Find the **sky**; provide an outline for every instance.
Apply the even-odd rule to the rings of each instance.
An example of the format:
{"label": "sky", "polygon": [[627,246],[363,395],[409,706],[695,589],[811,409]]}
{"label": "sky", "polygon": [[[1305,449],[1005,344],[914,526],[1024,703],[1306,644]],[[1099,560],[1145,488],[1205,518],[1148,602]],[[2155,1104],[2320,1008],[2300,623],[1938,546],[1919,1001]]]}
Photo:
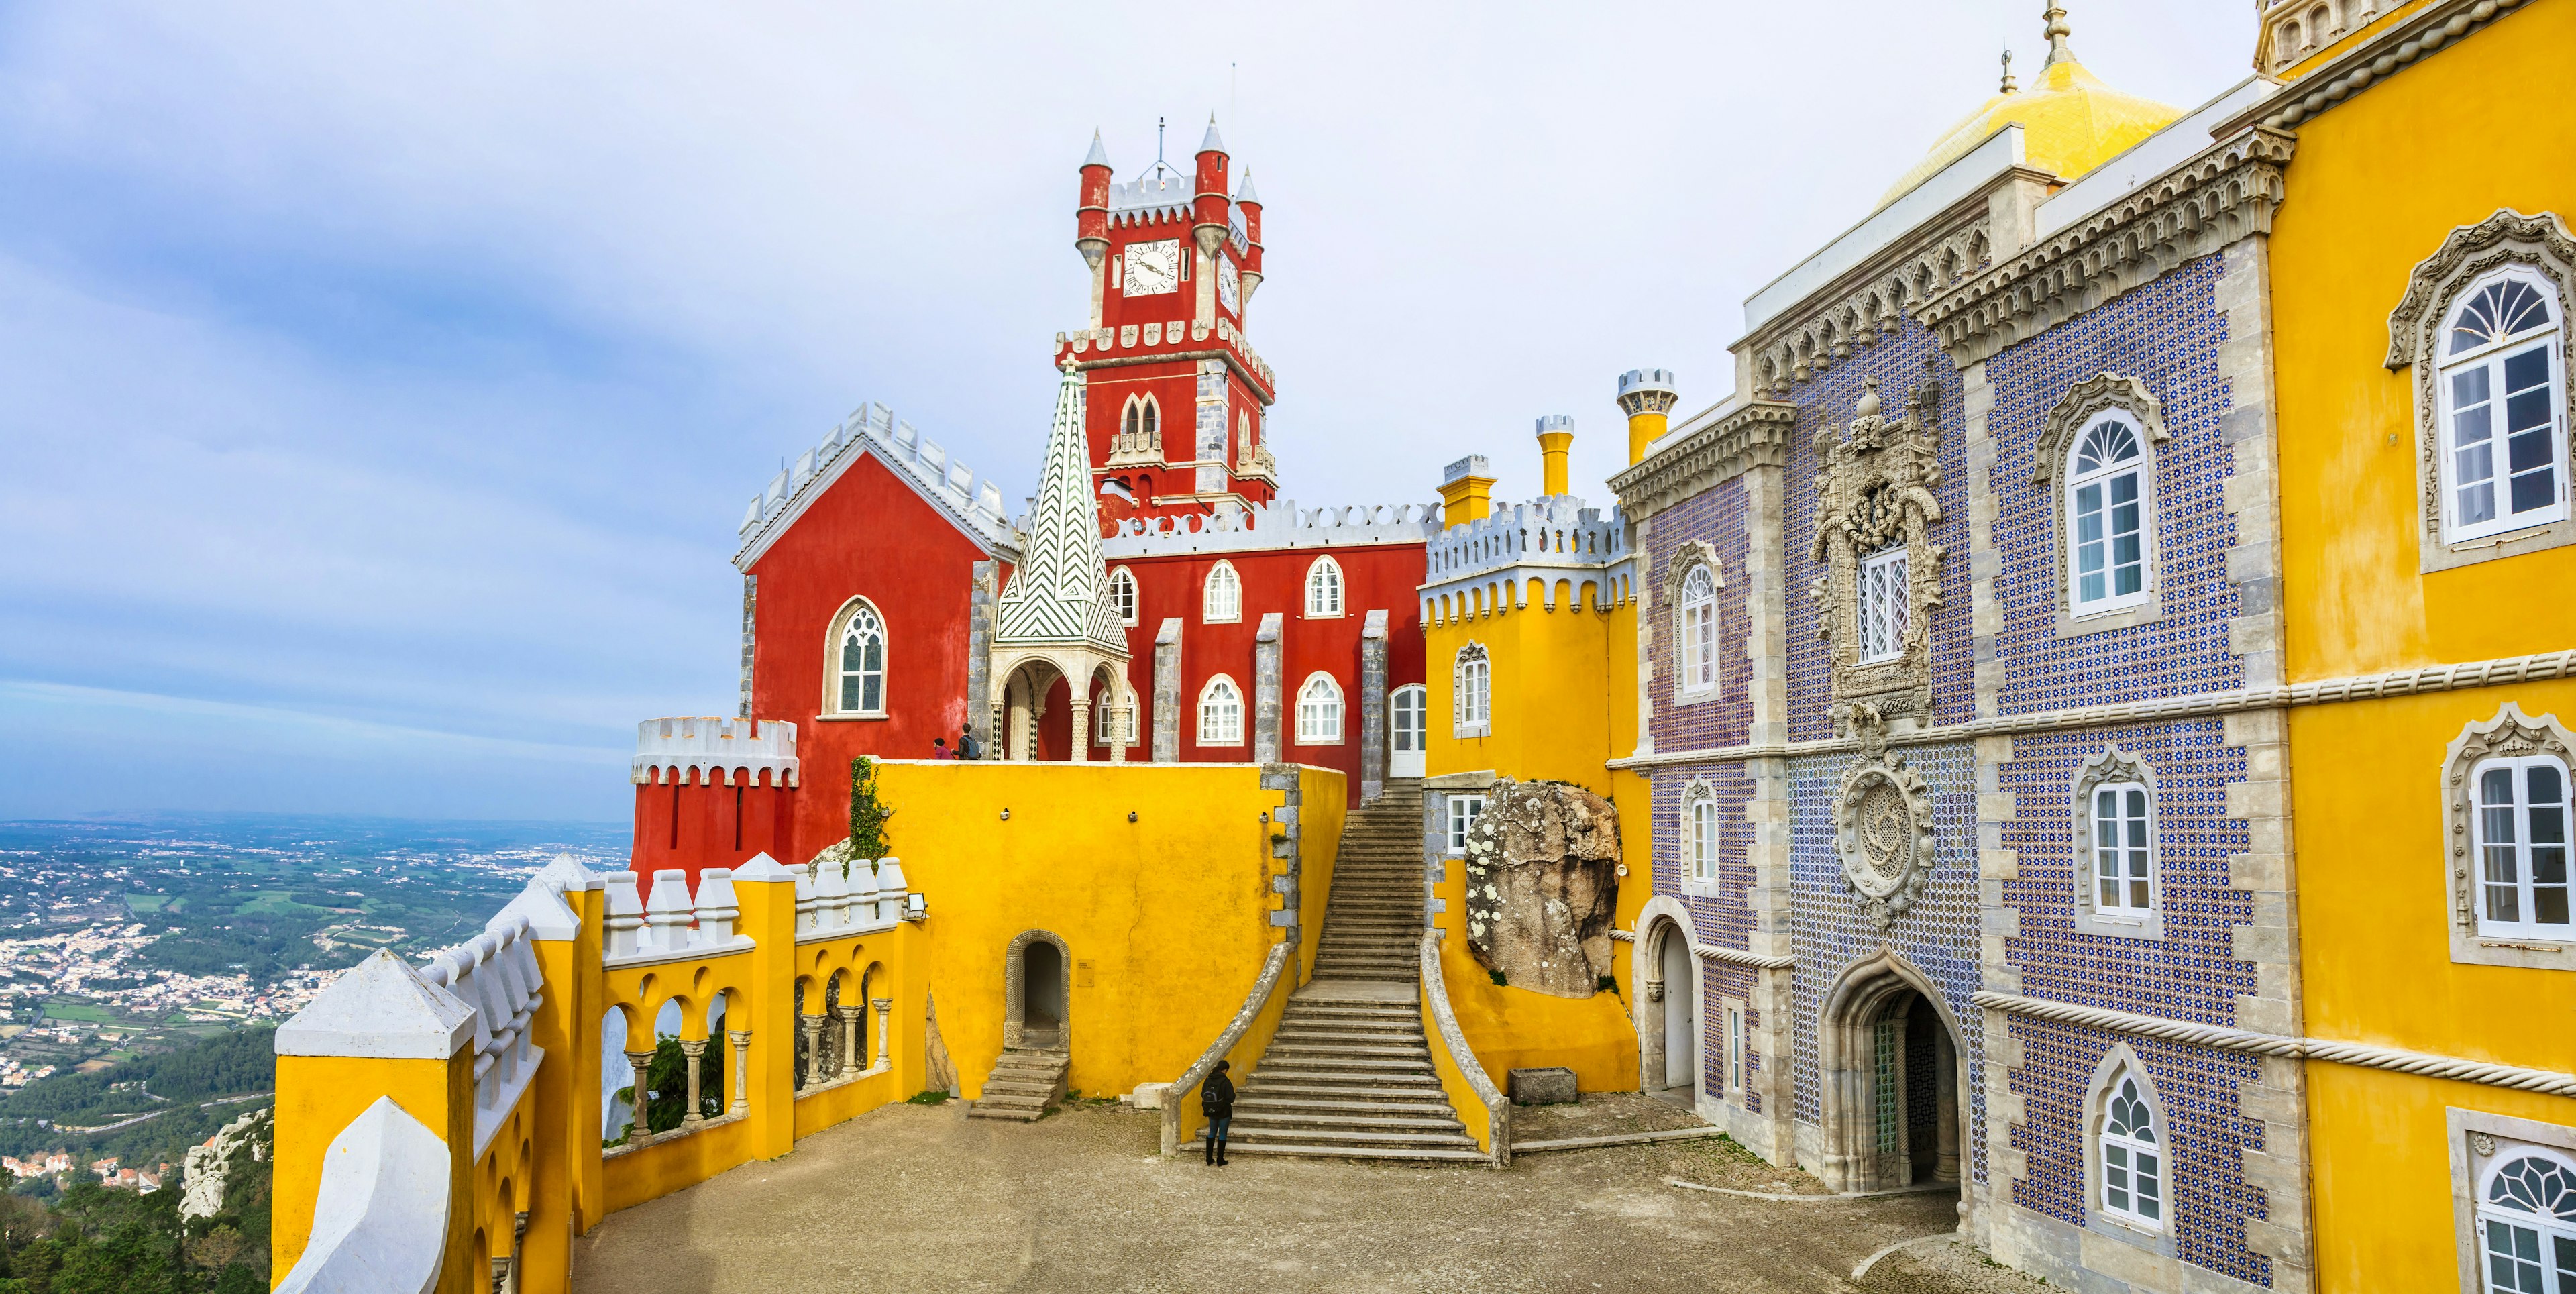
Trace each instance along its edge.
{"label": "sky", "polygon": [[[1263,197],[1267,267],[1246,331],[1279,376],[1271,428],[1285,494],[1307,505],[1433,501],[1442,463],[1484,453],[1508,499],[1537,493],[1536,417],[1576,419],[1575,490],[1601,504],[1625,450],[1615,376],[1634,366],[1674,369],[1685,413],[1727,396],[1744,298],[1861,217],[1946,128],[1992,94],[2007,43],[2027,77],[2045,50],[2038,0],[1767,5],[1042,4],[42,4],[0,0],[0,726],[0,818],[187,809],[610,821],[627,815],[634,723],[656,715],[733,713],[740,640],[734,526],[765,479],[866,400],[886,403],[980,473],[1033,489],[1052,403],[1052,337],[1083,324],[1088,279],[1073,245],[1078,166],[1097,128],[1122,181],[1153,162],[1158,118],[1185,168],[1211,113]],[[2114,87],[2189,107],[2245,77],[2256,24],[2247,0],[2073,0],[2074,49]]]}

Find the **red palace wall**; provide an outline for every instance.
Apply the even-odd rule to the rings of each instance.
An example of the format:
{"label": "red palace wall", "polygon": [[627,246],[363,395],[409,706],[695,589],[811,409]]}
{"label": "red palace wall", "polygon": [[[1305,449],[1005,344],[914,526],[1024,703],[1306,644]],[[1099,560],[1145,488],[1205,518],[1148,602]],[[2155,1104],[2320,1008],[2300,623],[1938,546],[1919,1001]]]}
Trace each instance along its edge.
{"label": "red palace wall", "polygon": [[[738,776],[734,785],[726,786],[720,773],[699,784],[690,770],[672,770],[680,780],[637,784],[631,867],[648,880],[655,869],[678,868],[687,871],[693,893],[699,871],[707,867],[735,867],[764,851],[780,862],[803,862],[808,854],[847,834],[843,829],[813,840],[813,848],[799,852],[799,824],[795,819],[801,788],[773,785],[766,772]],[[827,794],[812,799],[845,807],[846,801]]]}

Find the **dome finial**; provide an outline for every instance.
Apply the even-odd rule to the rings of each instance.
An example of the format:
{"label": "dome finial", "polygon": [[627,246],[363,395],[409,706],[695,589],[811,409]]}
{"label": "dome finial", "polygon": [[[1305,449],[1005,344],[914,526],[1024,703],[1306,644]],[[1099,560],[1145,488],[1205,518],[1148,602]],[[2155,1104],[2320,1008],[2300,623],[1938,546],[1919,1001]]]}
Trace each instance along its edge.
{"label": "dome finial", "polygon": [[2051,0],[2044,14],[2045,34],[2051,45],[2042,70],[2063,61],[2072,62],[2075,58],[2070,46],[2071,28],[2067,20],[2067,9],[2057,0]]}
{"label": "dome finial", "polygon": [[2011,69],[2013,57],[2008,45],[2003,48],[2001,59],[2002,71],[2000,93],[2007,95],[2016,93],[2018,88]]}

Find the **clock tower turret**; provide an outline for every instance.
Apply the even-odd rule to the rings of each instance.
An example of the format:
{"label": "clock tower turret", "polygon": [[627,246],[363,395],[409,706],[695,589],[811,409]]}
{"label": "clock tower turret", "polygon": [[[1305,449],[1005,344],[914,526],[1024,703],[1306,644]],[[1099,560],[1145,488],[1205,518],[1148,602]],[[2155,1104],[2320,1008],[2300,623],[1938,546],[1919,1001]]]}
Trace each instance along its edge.
{"label": "clock tower turret", "polygon": [[1059,336],[1055,360],[1085,375],[1085,425],[1103,522],[1239,512],[1276,496],[1276,465],[1268,445],[1267,409],[1274,399],[1274,376],[1245,337],[1243,310],[1261,280],[1260,205],[1246,176],[1242,191],[1229,195],[1230,156],[1212,116],[1189,174],[1159,158],[1135,179],[1118,183],[1098,136],[1082,166],[1075,239],[1091,278],[1089,327]]}

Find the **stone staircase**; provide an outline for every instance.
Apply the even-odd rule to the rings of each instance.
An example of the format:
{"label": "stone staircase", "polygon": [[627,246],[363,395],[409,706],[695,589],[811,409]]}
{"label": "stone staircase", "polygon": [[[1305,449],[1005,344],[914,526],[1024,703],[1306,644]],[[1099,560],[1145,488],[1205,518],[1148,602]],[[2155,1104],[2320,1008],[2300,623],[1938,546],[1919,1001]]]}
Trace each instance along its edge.
{"label": "stone staircase", "polygon": [[1486,1159],[1451,1108],[1430,1058],[1419,1005],[1418,947],[1423,923],[1422,828],[1419,781],[1390,781],[1382,798],[1346,818],[1312,981],[1292,996],[1273,1039],[1251,1075],[1240,1080],[1228,1150],[1233,1153],[1378,1159],[1417,1162],[1482,1162]]}
{"label": "stone staircase", "polygon": [[1002,1052],[993,1071],[967,1113],[970,1118],[1002,1119],[1026,1122],[1038,1120],[1055,1101],[1064,1095],[1069,1056],[1067,1051],[1012,1047]]}

